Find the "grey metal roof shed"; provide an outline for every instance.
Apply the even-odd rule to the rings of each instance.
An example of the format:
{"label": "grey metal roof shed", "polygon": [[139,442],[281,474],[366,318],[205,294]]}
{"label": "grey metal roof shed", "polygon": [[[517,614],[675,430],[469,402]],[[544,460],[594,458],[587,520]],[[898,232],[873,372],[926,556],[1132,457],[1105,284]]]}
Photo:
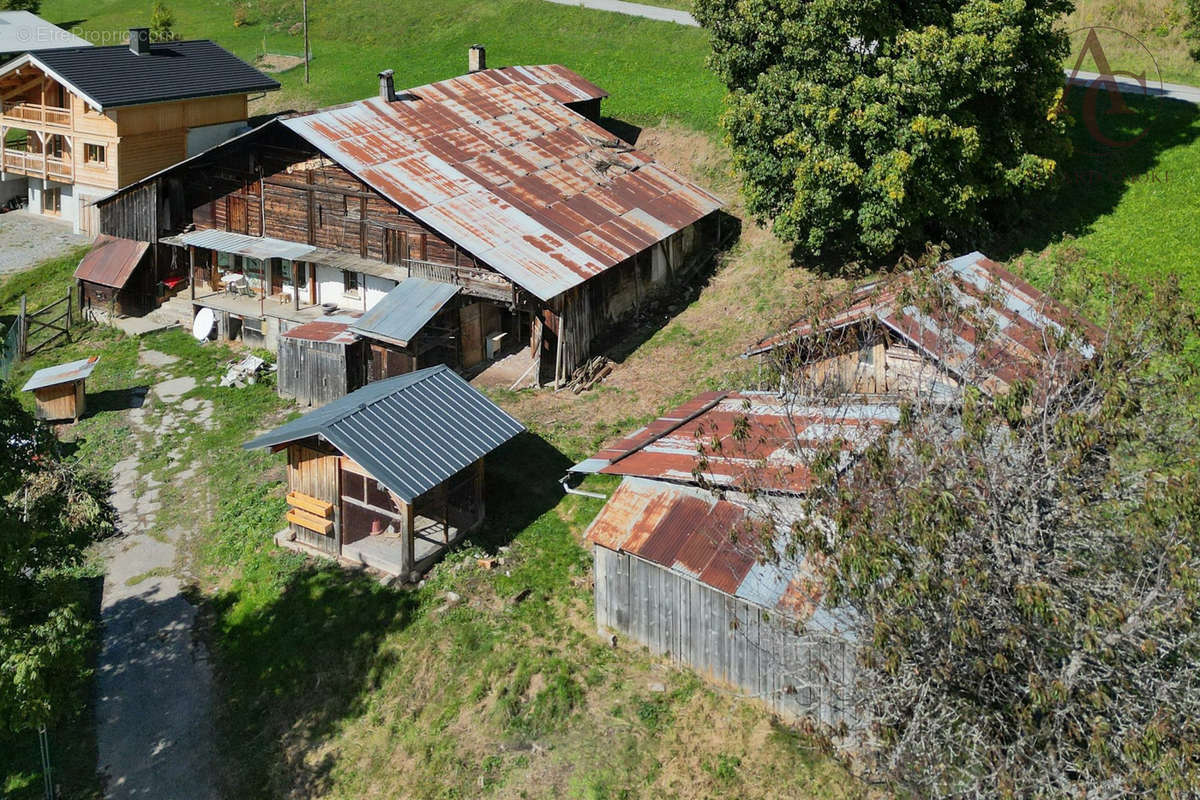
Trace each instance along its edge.
{"label": "grey metal roof shed", "polygon": [[524,426],[468,384],[449,367],[440,365],[372,383],[278,428],[243,445],[247,449],[280,446],[317,435],[370,472],[372,476],[408,504],[525,430]]}
{"label": "grey metal roof shed", "polygon": [[408,278],[400,283],[350,327],[351,331],[365,337],[383,341],[406,347],[417,334],[459,291],[459,286],[418,278]]}

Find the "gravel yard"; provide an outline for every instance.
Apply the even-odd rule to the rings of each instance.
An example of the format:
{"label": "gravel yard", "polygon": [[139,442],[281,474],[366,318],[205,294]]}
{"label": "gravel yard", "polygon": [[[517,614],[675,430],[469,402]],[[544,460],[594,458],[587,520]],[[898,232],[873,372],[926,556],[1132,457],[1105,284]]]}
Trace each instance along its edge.
{"label": "gravel yard", "polygon": [[39,216],[23,210],[0,214],[0,276],[24,270],[43,260],[64,254],[75,246],[88,243],[88,237],[72,233],[71,223]]}

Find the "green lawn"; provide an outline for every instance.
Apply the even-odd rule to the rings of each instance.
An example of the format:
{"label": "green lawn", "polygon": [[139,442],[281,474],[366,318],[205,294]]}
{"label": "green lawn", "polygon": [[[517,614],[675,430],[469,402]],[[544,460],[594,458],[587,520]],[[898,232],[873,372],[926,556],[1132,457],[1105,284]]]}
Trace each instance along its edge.
{"label": "green lawn", "polygon": [[[285,86],[281,96],[267,101],[272,108],[307,108],[359,99],[377,92],[377,73],[384,68],[395,69],[398,86],[414,86],[466,72],[468,45],[484,43],[490,66],[561,62],[611,92],[603,113],[639,125],[654,124],[665,118],[676,119],[693,128],[715,132],[723,90],[716,78],[703,67],[708,50],[706,35],[698,29],[563,6],[536,0],[439,0],[436,4],[414,0],[342,0],[336,3],[311,3],[312,84],[304,87],[302,67],[277,76]],[[264,49],[298,55],[303,52],[302,37],[286,32],[298,16],[283,16],[281,24],[261,9],[277,7],[278,3],[249,4],[251,25],[234,28],[231,4],[167,2],[176,15],[176,31],[186,38],[211,38],[249,61]],[[150,3],[146,0],[46,0],[41,15],[57,23],[72,22],[86,32],[112,34],[132,26],[148,24]]]}

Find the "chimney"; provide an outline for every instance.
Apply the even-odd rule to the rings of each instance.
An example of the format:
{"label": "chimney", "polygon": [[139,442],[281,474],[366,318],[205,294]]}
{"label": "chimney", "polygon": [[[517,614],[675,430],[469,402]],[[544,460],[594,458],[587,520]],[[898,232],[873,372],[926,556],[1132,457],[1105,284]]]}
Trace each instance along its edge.
{"label": "chimney", "polygon": [[140,56],[150,54],[150,41],[149,28],[129,28],[129,47],[131,52]]}
{"label": "chimney", "polygon": [[486,69],[486,57],[484,45],[474,44],[469,49],[469,72],[474,73]]}
{"label": "chimney", "polygon": [[394,70],[388,69],[378,73],[379,81],[379,97],[388,103],[396,101],[396,96],[394,84]]}

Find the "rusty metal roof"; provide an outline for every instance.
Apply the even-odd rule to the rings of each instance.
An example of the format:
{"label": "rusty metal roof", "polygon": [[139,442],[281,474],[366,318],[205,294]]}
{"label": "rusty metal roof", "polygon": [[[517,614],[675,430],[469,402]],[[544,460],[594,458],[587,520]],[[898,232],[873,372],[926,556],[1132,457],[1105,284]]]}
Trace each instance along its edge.
{"label": "rusty metal roof", "polygon": [[91,250],[81,259],[74,273],[76,279],[98,284],[117,289],[123,288],[148,250],[149,243],[104,235],[100,235],[96,240]]}
{"label": "rusty metal roof", "polygon": [[564,96],[590,97],[596,90],[577,76],[550,84],[526,83],[528,70],[568,71],[560,67],[493,69],[400,92],[395,103],[373,98],[280,121],[401,208],[537,297],[548,300],[656,244],[721,207],[721,201],[562,104]]}
{"label": "rusty metal roof", "polygon": [[561,103],[568,104],[609,97],[609,93],[587,80],[577,73],[561,65],[546,65],[514,66],[488,69],[466,74],[440,83],[453,85],[459,92],[512,83],[520,83],[536,86],[544,90]]}
{"label": "rusty metal roof", "polygon": [[305,323],[289,329],[283,333],[283,337],[309,341],[326,342],[337,344],[349,344],[358,340],[357,336],[349,330],[350,323],[319,320]]}
{"label": "rusty metal roof", "polygon": [[91,375],[100,356],[92,356],[85,359],[44,368],[37,371],[33,374],[22,388],[22,391],[31,391],[52,386],[83,380]]}
{"label": "rusty metal roof", "polygon": [[820,600],[823,590],[815,570],[807,560],[787,568],[765,561],[762,537],[777,535],[739,504],[717,498],[697,488],[627,476],[586,531],[585,540],[610,550],[628,553],[697,580],[720,591],[800,620],[810,617]]}
{"label": "rusty metal roof", "polygon": [[[882,282],[862,286],[846,294],[837,310],[818,326],[823,333],[873,319],[961,379],[969,379],[991,394],[1002,392],[1018,378],[1036,378],[1045,360],[1058,352],[1057,337],[1066,329],[1080,329],[1084,339],[1076,347],[1083,358],[1091,358],[1103,335],[1098,328],[977,251],[941,264],[935,275],[949,290],[955,305],[967,313],[955,314],[924,313],[915,305],[904,301],[904,288],[911,284],[912,274],[902,273]],[[815,333],[811,320],[800,320],[781,333],[764,339],[747,350],[746,357],[768,352],[782,346],[794,344]]]}
{"label": "rusty metal roof", "polygon": [[810,487],[812,477],[806,464],[817,449],[838,442],[847,462],[887,424],[899,421],[899,407],[889,404],[847,404],[835,407],[788,404],[772,392],[714,392],[700,395],[634,433],[601,450],[594,457],[572,467],[572,471],[633,476],[698,484],[697,473],[712,484],[734,488],[749,486],[786,493],[803,493]]}

